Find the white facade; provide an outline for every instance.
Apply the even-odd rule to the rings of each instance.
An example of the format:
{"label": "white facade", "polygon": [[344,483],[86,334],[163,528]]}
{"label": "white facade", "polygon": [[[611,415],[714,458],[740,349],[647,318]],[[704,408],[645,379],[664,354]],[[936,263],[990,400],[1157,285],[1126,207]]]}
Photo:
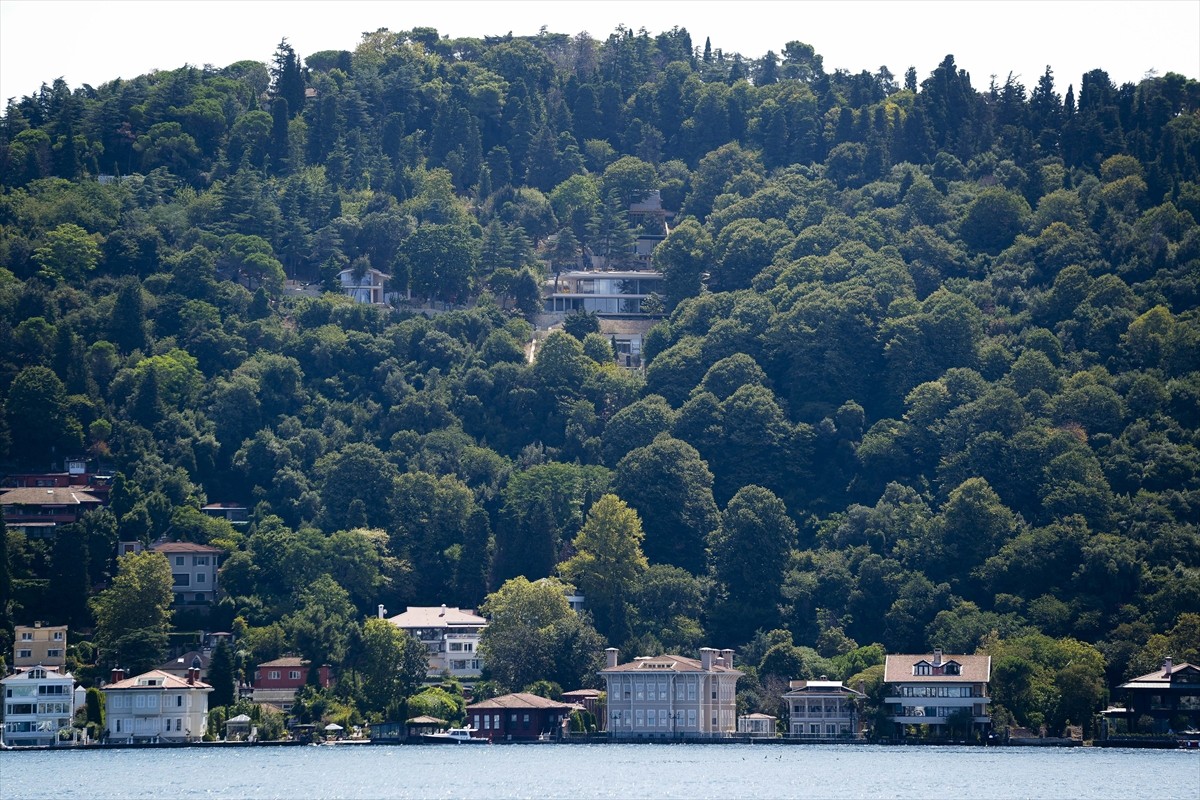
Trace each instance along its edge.
{"label": "white facade", "polygon": [[976,655],[944,655],[939,648],[931,655],[888,654],[885,663],[886,704],[897,733],[903,736],[904,726],[917,725],[945,728],[957,718],[969,718],[972,728],[990,725],[988,686],[991,662],[990,656]]}
{"label": "white facade", "polygon": [[392,277],[374,268],[369,268],[360,276],[356,276],[353,269],[345,269],[338,273],[338,280],[343,292],[357,302],[367,304],[382,304],[386,301],[384,293],[386,281]]}
{"label": "white facade", "polygon": [[607,696],[607,727],[611,737],[620,739],[653,738],[712,738],[730,735],[736,728],[736,682],[743,674],[732,667],[733,651],[702,648],[700,660],[673,655],[636,658],[627,664],[617,664],[616,648],[608,648],[608,667],[599,673],[605,679]]}
{"label": "white facade", "polygon": [[788,736],[809,739],[834,739],[855,738],[859,736],[859,718],[856,702],[863,700],[864,694],[848,688],[838,681],[817,680],[813,681],[791,681],[789,691],[782,696],[788,708]]}
{"label": "white facade", "polygon": [[184,542],[168,542],[155,545],[151,548],[167,558],[172,571],[174,600],[174,607],[209,606],[215,602],[217,595],[217,581],[220,558],[225,552],[219,548]]}
{"label": "white facade", "polygon": [[482,673],[482,662],[478,653],[478,646],[482,632],[487,625],[486,620],[470,611],[443,605],[439,607],[409,607],[404,613],[388,618],[389,622],[409,633],[425,644],[429,652],[427,679],[437,679],[445,672],[460,680],[471,681],[478,680]]}
{"label": "white facade", "polygon": [[43,746],[57,744],[59,730],[71,727],[75,707],[74,678],[69,672],[60,672],[57,668],[39,665],[23,669],[1,680],[4,692],[4,719],[2,741],[9,746]]}
{"label": "white facade", "polygon": [[652,271],[573,271],[560,274],[556,281],[550,282],[550,290],[545,300],[545,313],[568,313],[576,311],[593,312],[601,316],[644,315],[642,303],[651,294],[663,294],[663,277],[661,273]]}
{"label": "white facade", "polygon": [[102,688],[106,702],[106,734],[109,742],[182,742],[199,741],[207,730],[208,694],[213,687],[200,681],[196,669],[186,678],[180,678],[165,672],[155,670],[131,678],[118,680]]}

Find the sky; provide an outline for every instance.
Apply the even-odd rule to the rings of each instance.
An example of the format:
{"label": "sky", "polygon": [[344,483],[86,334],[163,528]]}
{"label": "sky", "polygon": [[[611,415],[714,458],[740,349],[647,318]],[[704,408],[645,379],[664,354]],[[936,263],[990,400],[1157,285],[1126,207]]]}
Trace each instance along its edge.
{"label": "sky", "polygon": [[1104,68],[1116,84],[1140,80],[1150,71],[1200,77],[1200,0],[772,0],[346,0],[339,3],[311,0],[0,0],[0,102],[35,92],[39,86],[62,76],[72,88],[189,64],[222,67],[245,58],[267,62],[283,36],[301,57],[320,50],[354,49],[364,31],[433,27],[448,36],[535,35],[544,25],[549,32],[573,34],[585,31],[601,41],[620,25],[654,34],[679,26],[687,29],[698,48],[709,37],[714,48],[756,59],[794,39],[811,44],[824,59],[825,70],[874,71],[885,65],[898,77],[912,65],[922,80],[950,53],[980,90],[1012,73],[1029,89],[1050,65],[1061,93],[1090,69]]}

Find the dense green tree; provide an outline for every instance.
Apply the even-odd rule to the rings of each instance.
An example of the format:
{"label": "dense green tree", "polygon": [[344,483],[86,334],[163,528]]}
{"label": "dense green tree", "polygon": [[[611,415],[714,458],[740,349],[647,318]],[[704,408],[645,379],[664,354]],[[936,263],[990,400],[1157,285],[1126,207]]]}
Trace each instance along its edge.
{"label": "dense green tree", "polygon": [[599,631],[610,641],[621,641],[630,631],[628,619],[630,599],[638,578],[648,565],[641,546],[644,537],[641,521],[636,512],[615,495],[605,494],[589,508],[587,520],[572,542],[576,554],[561,564],[559,568],[563,576],[584,592]]}
{"label": "dense green tree", "polygon": [[[717,509],[712,492],[712,474],[694,447],[683,441],[662,434],[649,445],[632,450],[618,462],[612,487],[642,518],[646,536],[644,550],[650,563],[675,565],[698,575],[704,571],[704,549],[707,537],[717,527]],[[662,497],[673,497],[672,503],[662,503]]]}
{"label": "dense green tree", "polygon": [[739,644],[747,640],[755,629],[768,630],[776,627],[780,619],[783,579],[790,552],[797,542],[797,530],[781,500],[768,490],[749,484],[738,491],[721,514],[719,527],[709,536],[708,544],[710,568],[714,582],[712,608],[709,615],[711,632],[719,641]]}
{"label": "dense green tree", "polygon": [[148,670],[161,662],[166,653],[171,614],[173,580],[167,559],[158,552],[146,551],[120,557],[118,571],[110,586],[93,597],[90,604],[96,623],[95,641],[99,648],[101,662],[110,666],[121,666],[133,675]]}

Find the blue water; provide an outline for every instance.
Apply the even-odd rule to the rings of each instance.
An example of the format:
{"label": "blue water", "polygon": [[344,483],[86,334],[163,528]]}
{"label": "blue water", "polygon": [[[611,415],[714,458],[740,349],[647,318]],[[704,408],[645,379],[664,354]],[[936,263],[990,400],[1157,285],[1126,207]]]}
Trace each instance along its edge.
{"label": "blue water", "polygon": [[83,798],[94,800],[109,798],[456,798],[681,798],[711,800],[794,798],[979,798],[1150,798],[1160,800],[1200,798],[1200,752],[1077,748],[1073,749],[747,745],[557,745],[549,744],[478,747],[382,746],[211,748],[53,752],[8,752],[0,754],[0,799]]}

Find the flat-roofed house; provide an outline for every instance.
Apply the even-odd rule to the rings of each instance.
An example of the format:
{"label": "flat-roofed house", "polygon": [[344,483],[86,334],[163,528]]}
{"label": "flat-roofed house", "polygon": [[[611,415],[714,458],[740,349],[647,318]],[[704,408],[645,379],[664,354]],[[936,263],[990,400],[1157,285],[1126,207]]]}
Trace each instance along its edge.
{"label": "flat-roofed house", "polygon": [[53,746],[59,742],[59,731],[71,727],[75,709],[74,678],[70,673],[53,666],[37,665],[23,668],[0,681],[4,696],[4,722],[0,739],[6,746]]}
{"label": "flat-roofed house", "polygon": [[41,666],[63,668],[66,662],[67,625],[51,626],[36,622],[31,626],[23,625],[14,625],[14,657],[12,663],[14,668]]}

